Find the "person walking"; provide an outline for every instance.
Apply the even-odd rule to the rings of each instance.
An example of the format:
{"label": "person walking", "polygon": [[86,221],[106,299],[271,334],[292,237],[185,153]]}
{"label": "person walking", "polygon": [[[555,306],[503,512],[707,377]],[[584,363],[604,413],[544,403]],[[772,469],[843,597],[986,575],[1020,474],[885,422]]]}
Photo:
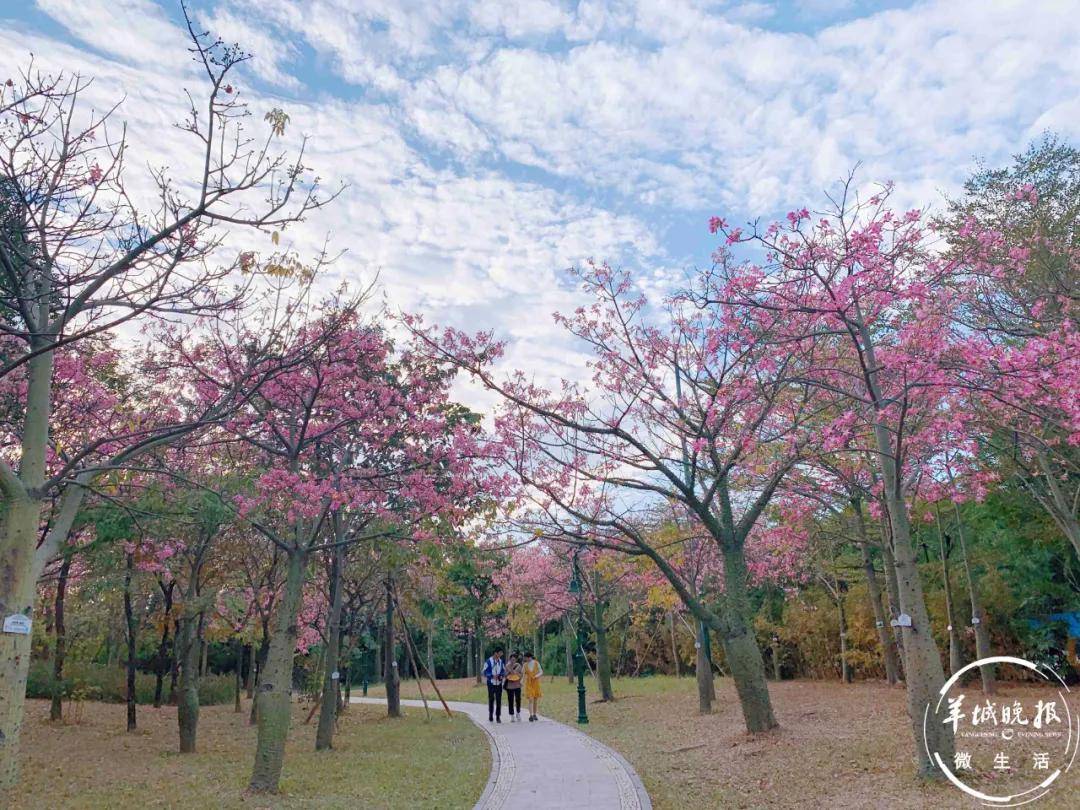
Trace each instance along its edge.
{"label": "person walking", "polygon": [[506,675],[505,690],[511,723],[516,720],[520,723],[523,679],[523,667],[520,654],[516,652],[510,655],[506,668]]}
{"label": "person walking", "polygon": [[524,683],[524,696],[528,703],[530,713],[529,722],[539,721],[538,712],[538,702],[542,695],[541,686],[541,679],[543,671],[538,660],[534,658],[532,652],[528,650],[525,654],[525,662],[523,667]]}
{"label": "person walking", "polygon": [[502,659],[504,650],[500,647],[496,647],[491,656],[486,661],[482,673],[486,680],[488,693],[489,722],[501,723],[501,713],[503,685],[506,673],[506,666]]}

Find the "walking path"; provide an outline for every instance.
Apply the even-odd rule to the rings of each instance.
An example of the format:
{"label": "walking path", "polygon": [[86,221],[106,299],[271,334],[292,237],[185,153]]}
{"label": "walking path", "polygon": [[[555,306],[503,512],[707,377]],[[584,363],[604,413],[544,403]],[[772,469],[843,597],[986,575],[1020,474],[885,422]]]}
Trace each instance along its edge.
{"label": "walking path", "polygon": [[[590,737],[564,724],[542,717],[539,722],[509,722],[505,714],[501,724],[488,724],[486,704],[451,701],[447,703],[452,711],[466,714],[473,722],[487,733],[492,754],[492,771],[485,789],[474,810],[499,810],[512,807],[525,807],[537,809],[584,810],[651,810],[651,802],[640,780],[628,762],[616,752]],[[384,699],[352,697],[354,703],[386,704]],[[401,700],[402,706],[423,707],[420,700]],[[441,703],[428,701],[432,711],[442,711]]]}

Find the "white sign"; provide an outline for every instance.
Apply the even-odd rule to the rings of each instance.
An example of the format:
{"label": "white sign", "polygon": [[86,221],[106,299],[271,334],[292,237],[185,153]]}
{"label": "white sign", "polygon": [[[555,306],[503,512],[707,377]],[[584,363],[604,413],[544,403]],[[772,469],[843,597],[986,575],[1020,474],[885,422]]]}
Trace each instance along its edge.
{"label": "white sign", "polygon": [[331,679],[334,680],[338,680],[340,676],[339,672],[337,671],[333,671],[331,675]]}
{"label": "white sign", "polygon": [[909,614],[901,613],[898,617],[890,622],[891,626],[898,627],[912,627],[912,620]]}
{"label": "white sign", "polygon": [[22,614],[13,614],[5,617],[3,624],[3,633],[27,635],[31,634],[31,627],[32,623],[30,617]]}

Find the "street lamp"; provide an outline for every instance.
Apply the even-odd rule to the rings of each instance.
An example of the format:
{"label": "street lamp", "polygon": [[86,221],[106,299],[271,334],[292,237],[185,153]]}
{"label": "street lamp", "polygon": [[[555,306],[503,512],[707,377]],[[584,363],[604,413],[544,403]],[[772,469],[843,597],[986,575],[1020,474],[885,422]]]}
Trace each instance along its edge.
{"label": "street lamp", "polygon": [[573,556],[572,575],[569,589],[571,594],[576,594],[578,605],[577,647],[573,655],[574,666],[578,681],[577,691],[578,695],[578,724],[584,725],[589,723],[586,707],[586,689],[584,679],[584,675],[586,663],[584,651],[586,640],[586,635],[582,597],[582,588],[578,558],[581,550],[579,546],[575,551]]}

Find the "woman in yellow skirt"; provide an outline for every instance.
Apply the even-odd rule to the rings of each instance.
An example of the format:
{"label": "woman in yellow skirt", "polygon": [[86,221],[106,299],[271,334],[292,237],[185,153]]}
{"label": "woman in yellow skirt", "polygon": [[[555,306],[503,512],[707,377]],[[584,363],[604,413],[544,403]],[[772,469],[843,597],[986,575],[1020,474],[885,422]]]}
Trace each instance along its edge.
{"label": "woman in yellow skirt", "polygon": [[531,722],[539,720],[537,713],[538,709],[538,702],[542,694],[541,689],[541,679],[543,672],[539,662],[530,651],[525,653],[525,663],[523,668],[524,676],[524,696],[528,704],[530,714],[529,721]]}

